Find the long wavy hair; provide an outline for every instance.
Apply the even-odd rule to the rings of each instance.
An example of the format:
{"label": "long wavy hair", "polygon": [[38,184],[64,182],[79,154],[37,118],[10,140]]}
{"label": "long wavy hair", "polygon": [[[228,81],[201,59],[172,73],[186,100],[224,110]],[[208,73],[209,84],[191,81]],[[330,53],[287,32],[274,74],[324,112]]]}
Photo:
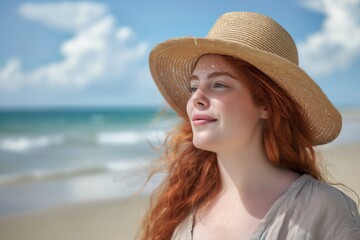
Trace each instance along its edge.
{"label": "long wavy hair", "polygon": [[[220,172],[218,167],[216,153],[198,149],[193,145],[192,140],[193,135],[189,119],[185,118],[173,131],[169,133],[165,141],[165,150],[161,159],[165,164],[167,175],[152,196],[149,210],[144,218],[139,238],[143,240],[170,240],[175,229],[196,207],[205,207],[215,199],[221,190]],[[263,131],[263,145],[269,160],[274,166],[291,170],[301,174],[309,174],[314,178],[322,181],[326,181],[316,161],[316,155],[313,147],[314,143],[310,130],[303,117],[300,106],[281,88],[266,75],[258,69],[247,62],[228,56],[223,56],[232,64],[248,75],[249,79],[246,84],[252,94],[253,101],[256,106],[265,106],[269,113],[268,119],[264,120]]]}

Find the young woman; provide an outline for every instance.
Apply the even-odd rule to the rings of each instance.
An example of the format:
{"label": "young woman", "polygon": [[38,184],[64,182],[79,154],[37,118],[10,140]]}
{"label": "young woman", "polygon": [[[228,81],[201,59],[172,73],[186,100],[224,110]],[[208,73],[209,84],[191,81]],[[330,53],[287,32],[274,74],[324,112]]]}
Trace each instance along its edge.
{"label": "young woman", "polygon": [[233,12],[222,15],[205,38],[186,37],[168,40],[155,47],[150,54],[150,69],[155,82],[169,104],[184,121],[168,137],[166,143],[165,162],[168,174],[154,196],[154,201],[144,220],[141,239],[203,240],[224,239],[230,240],[249,239],[360,239],[360,219],[356,204],[347,195],[326,183],[326,178],[320,170],[316,160],[314,146],[331,142],[337,137],[341,129],[341,116],[319,87],[298,65],[297,49],[290,35],[273,19],[257,13]]}

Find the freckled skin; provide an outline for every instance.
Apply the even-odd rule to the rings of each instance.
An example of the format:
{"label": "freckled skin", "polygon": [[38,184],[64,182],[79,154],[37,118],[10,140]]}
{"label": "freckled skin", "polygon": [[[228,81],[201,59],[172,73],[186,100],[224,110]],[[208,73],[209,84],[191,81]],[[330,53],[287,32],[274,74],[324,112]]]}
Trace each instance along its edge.
{"label": "freckled skin", "polygon": [[[191,88],[197,89],[187,103],[187,111],[190,121],[194,114],[206,114],[218,120],[202,126],[195,126],[192,122],[193,136],[193,142],[195,146],[201,149],[217,152],[234,149],[244,148],[249,145],[251,141],[260,138],[262,118],[266,118],[267,111],[260,107],[256,107],[253,103],[251,94],[243,82],[248,77],[220,55],[204,55],[199,60],[193,72],[196,79],[190,81]],[[222,75],[211,78],[207,77],[213,72],[224,72],[228,73],[235,78],[226,75]]]}

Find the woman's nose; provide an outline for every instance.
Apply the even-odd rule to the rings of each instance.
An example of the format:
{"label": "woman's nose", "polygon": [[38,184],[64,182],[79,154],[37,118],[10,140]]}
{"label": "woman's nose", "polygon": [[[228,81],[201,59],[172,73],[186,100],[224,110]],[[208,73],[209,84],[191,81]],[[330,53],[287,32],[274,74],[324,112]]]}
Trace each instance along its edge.
{"label": "woman's nose", "polygon": [[192,97],[193,105],[198,108],[207,108],[209,105],[209,100],[208,98],[202,89],[199,88],[194,92]]}

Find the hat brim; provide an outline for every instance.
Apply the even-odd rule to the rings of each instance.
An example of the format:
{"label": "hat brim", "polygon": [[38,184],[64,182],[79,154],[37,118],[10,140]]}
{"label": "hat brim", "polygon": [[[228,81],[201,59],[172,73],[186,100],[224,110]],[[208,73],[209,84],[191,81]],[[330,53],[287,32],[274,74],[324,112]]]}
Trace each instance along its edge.
{"label": "hat brim", "polygon": [[316,145],[324,144],[332,141],[339,135],[342,124],[342,119],[340,114],[320,88],[304,71],[295,64],[277,55],[254,48],[248,46],[240,43],[207,38],[184,37],[171,39],[157,45],[151,52],[149,58],[150,71],[158,88],[170,106],[181,116],[186,117],[186,105],[191,94],[189,90],[189,79],[197,59],[204,54],[216,54],[227,55],[244,60],[256,67],[268,76],[289,94],[289,96],[301,106],[301,111],[308,123]]}

